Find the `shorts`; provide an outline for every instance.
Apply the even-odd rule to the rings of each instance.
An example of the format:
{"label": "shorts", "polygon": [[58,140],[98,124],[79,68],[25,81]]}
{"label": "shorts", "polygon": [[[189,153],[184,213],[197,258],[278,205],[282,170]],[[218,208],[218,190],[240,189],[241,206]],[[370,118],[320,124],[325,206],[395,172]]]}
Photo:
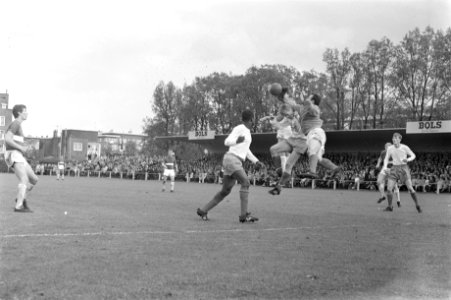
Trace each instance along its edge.
{"label": "shorts", "polygon": [[387,178],[387,177],[389,174],[391,169],[390,168],[386,168],[384,171],[384,169],[380,171],[377,178],[377,182],[380,183],[384,183]]}
{"label": "shorts", "polygon": [[175,177],[175,170],[173,169],[164,169],[163,176],[170,177]]}
{"label": "shorts", "polygon": [[245,170],[243,168],[243,161],[237,156],[228,152],[224,155],[222,164],[224,171],[224,175],[229,176],[230,176],[237,171],[241,170]]}
{"label": "shorts", "polygon": [[16,163],[24,163],[28,164],[27,160],[25,158],[21,152],[17,150],[7,150],[6,153],[5,157],[6,163],[9,168],[12,168],[15,162]]}
{"label": "shorts", "polygon": [[401,181],[399,182],[404,183],[408,180],[411,180],[411,176],[409,167],[407,166],[409,165],[394,165],[390,170],[389,175],[388,173],[388,178],[395,181]]}
{"label": "shorts", "polygon": [[277,139],[288,139],[292,134],[292,132],[291,127],[287,127],[277,130],[277,136],[276,134]]}
{"label": "shorts", "polygon": [[[309,154],[312,155],[316,154],[319,158],[321,158],[325,151],[326,137],[325,131],[321,128],[315,128],[311,130],[310,130],[307,136],[307,144],[309,147]],[[317,140],[321,143],[321,147],[318,151],[318,153],[310,153],[310,145],[313,140]]]}
{"label": "shorts", "polygon": [[285,141],[291,146],[292,150],[300,154],[304,154],[306,151],[308,147],[307,146],[307,139],[303,137],[291,137]]}

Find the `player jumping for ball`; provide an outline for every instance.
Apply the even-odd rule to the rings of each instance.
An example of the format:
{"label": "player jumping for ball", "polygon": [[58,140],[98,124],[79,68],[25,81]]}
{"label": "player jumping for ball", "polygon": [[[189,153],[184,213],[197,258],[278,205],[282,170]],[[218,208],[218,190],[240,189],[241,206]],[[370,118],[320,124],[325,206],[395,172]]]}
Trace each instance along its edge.
{"label": "player jumping for ball", "polygon": [[5,158],[8,166],[13,169],[16,176],[19,180],[16,202],[14,212],[32,212],[32,211],[27,204],[26,197],[26,193],[32,189],[38,183],[38,178],[24,156],[27,150],[25,144],[23,131],[21,125],[23,121],[27,120],[28,114],[26,106],[21,104],[19,104],[14,106],[12,112],[15,119],[7,128],[5,136],[6,150],[6,154]]}
{"label": "player jumping for ball", "polygon": [[304,138],[298,140],[297,148],[291,152],[286,165],[286,169],[279,181],[279,183],[268,193],[275,195],[279,195],[283,186],[288,182],[291,177],[291,171],[295,164],[302,154],[308,151],[309,161],[309,172],[300,175],[303,177],[315,179],[318,178],[316,171],[318,163],[329,170],[332,170],[332,177],[335,177],[341,169],[331,161],[323,156],[325,150],[326,136],[325,132],[321,127],[323,122],[320,118],[320,111],[319,106],[321,99],[318,95],[314,94],[303,101],[302,106],[297,104],[292,106],[299,112],[300,117],[300,127],[304,136]]}
{"label": "player jumping for ball", "polygon": [[242,112],[242,124],[236,126],[225,140],[224,144],[230,148],[224,155],[222,164],[224,170],[224,174],[222,182],[222,188],[202,209],[198,208],[196,213],[204,220],[208,220],[207,213],[220,203],[231,191],[237,180],[241,186],[239,193],[241,205],[241,213],[238,220],[242,223],[246,223],[258,221],[258,218],[251,215],[248,211],[248,202],[250,182],[244,169],[243,164],[246,158],[253,162],[258,167],[264,167],[264,164],[259,161],[253,154],[250,149],[252,138],[250,128],[252,127],[253,113],[247,109]]}
{"label": "player jumping for ball", "polygon": [[402,139],[402,135],[394,132],[392,140],[394,145],[389,146],[384,161],[383,168],[381,172],[387,170],[390,157],[393,161],[393,165],[388,173],[387,196],[388,205],[384,211],[393,211],[392,201],[393,195],[393,190],[394,186],[398,181],[406,185],[415,204],[418,213],[422,213],[422,210],[418,203],[417,195],[412,185],[410,170],[407,163],[413,161],[416,157],[412,150],[406,145],[400,143]]}

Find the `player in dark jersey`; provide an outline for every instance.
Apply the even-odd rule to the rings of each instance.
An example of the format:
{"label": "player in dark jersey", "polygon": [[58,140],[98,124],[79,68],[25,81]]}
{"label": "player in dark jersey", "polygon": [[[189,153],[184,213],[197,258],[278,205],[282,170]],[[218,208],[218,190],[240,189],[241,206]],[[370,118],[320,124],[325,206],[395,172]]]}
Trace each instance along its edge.
{"label": "player in dark jersey", "polygon": [[174,192],[175,182],[175,175],[177,171],[177,167],[175,153],[170,149],[169,151],[168,149],[168,154],[165,158],[162,164],[164,169],[163,176],[163,186],[162,190],[163,192],[166,190],[166,186],[165,188],[167,177],[171,178],[170,179],[170,192]]}
{"label": "player in dark jersey", "polygon": [[24,140],[24,136],[21,125],[23,121],[27,120],[28,113],[25,105],[19,104],[14,106],[12,112],[15,119],[7,128],[5,136],[6,152],[5,160],[8,166],[14,170],[15,174],[19,180],[16,202],[14,212],[33,212],[28,206],[26,200],[26,193],[31,190],[38,181],[38,178],[24,156],[27,150]]}
{"label": "player in dark jersey", "polygon": [[[386,200],[385,188],[386,180],[387,182],[387,177],[390,172],[390,168],[392,167],[392,160],[390,157],[389,162],[389,163],[386,170],[380,170],[377,179],[378,190],[379,190],[381,196],[376,203],[380,203]],[[383,164],[386,154],[387,149],[393,144],[389,143],[386,143],[385,148],[381,153],[379,157],[377,162],[376,169],[382,169]],[[399,187],[397,183],[394,186],[394,193],[396,194],[397,198],[397,206],[399,207],[401,206],[400,197]]]}

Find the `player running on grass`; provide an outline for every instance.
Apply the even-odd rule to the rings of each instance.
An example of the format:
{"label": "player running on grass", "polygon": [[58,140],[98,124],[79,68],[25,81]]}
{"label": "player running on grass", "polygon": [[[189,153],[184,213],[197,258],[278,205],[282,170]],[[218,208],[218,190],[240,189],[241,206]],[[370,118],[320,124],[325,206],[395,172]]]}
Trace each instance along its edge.
{"label": "player running on grass", "polygon": [[12,112],[15,119],[7,128],[5,136],[6,150],[6,154],[5,159],[8,166],[13,169],[16,176],[19,180],[16,202],[14,212],[32,212],[32,210],[28,207],[26,199],[26,193],[32,189],[38,182],[38,178],[24,156],[27,150],[27,148],[24,142],[24,134],[21,125],[23,121],[27,120],[28,114],[26,106],[21,104],[19,104],[14,106]]}
{"label": "player running on grass", "polygon": [[[381,196],[376,203],[380,203],[386,200],[385,189],[385,184],[392,165],[392,159],[389,159],[388,166],[387,164],[387,168],[383,173],[381,169],[381,168],[383,164],[386,154],[388,147],[392,145],[391,143],[386,143],[385,148],[381,153],[379,157],[377,162],[376,169],[380,170],[380,171],[377,178],[377,185]],[[399,207],[401,206],[400,197],[400,193],[399,188],[397,183],[395,183],[394,188],[394,193],[396,194],[397,198],[397,206]]]}
{"label": "player running on grass", "polygon": [[387,193],[387,197],[388,205],[384,211],[393,211],[392,201],[393,195],[393,189],[397,181],[405,183],[415,204],[418,213],[422,212],[421,208],[418,203],[417,195],[412,185],[411,178],[410,170],[407,163],[413,161],[416,157],[410,148],[406,145],[400,143],[402,139],[402,135],[398,133],[394,133],[392,139],[393,145],[388,147],[386,156],[385,157],[382,171],[380,172],[387,170],[390,157],[393,161],[393,165],[388,174]]}
{"label": "player running on grass", "polygon": [[208,220],[207,213],[222,201],[231,192],[236,180],[240,183],[241,187],[239,192],[241,205],[241,213],[238,220],[242,223],[245,223],[258,221],[258,218],[251,215],[248,211],[248,200],[250,183],[243,166],[246,157],[258,167],[264,167],[264,164],[257,159],[250,150],[252,139],[250,129],[252,127],[253,113],[247,109],[242,112],[242,124],[236,126],[225,140],[224,144],[230,148],[225,154],[222,162],[224,173],[221,190],[203,207],[197,209],[197,214],[204,220]]}

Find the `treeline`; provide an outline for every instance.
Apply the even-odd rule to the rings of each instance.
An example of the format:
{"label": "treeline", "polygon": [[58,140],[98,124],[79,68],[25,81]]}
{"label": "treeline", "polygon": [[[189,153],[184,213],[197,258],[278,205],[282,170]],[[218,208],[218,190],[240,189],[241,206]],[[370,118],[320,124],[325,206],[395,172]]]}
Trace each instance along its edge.
{"label": "treeline", "polygon": [[[242,75],[214,73],[204,77],[198,77],[190,84],[180,88],[171,83],[160,82],[153,92],[153,117],[144,119],[144,130],[150,137],[174,135],[185,135],[188,131],[211,129],[220,134],[226,133],[239,122],[240,113],[246,106],[255,111],[255,119],[275,112],[276,100],[268,94],[268,85],[274,82],[278,82],[289,88],[292,95],[297,99],[302,94],[318,93],[323,96],[322,115],[327,129],[365,129],[405,127],[406,121],[436,120],[451,119],[451,27],[444,31],[427,27],[422,33],[418,28],[407,33],[399,43],[395,44],[387,38],[370,41],[364,51],[353,53],[348,49],[326,49],[322,56],[326,67],[325,73],[311,71],[300,71],[291,66],[273,65],[252,66]],[[256,122],[254,131],[262,130]]]}

